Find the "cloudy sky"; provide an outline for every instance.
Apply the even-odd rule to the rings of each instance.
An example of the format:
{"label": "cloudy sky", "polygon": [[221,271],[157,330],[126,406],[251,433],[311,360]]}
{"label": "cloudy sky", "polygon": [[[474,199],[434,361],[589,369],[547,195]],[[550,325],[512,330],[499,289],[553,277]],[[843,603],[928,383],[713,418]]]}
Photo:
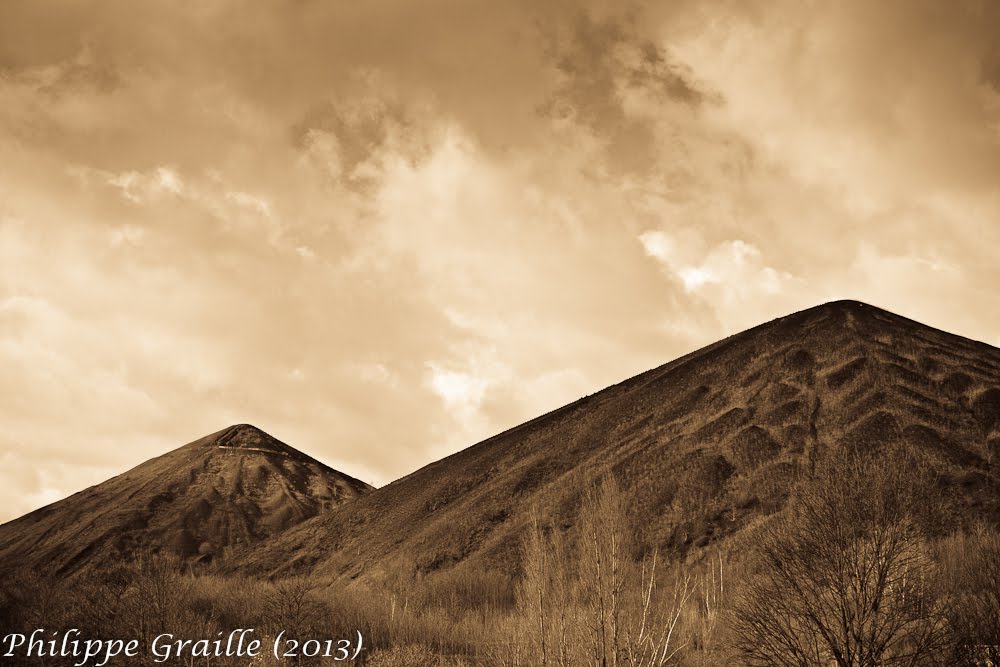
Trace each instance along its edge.
{"label": "cloudy sky", "polygon": [[857,298],[970,337],[1000,345],[1000,263],[1000,5],[991,2],[833,1],[594,3],[581,0],[402,0],[233,2],[5,0],[0,15],[0,520],[12,518],[231,423],[250,422],[338,468],[378,486],[507,427],[759,322],[835,298]]}

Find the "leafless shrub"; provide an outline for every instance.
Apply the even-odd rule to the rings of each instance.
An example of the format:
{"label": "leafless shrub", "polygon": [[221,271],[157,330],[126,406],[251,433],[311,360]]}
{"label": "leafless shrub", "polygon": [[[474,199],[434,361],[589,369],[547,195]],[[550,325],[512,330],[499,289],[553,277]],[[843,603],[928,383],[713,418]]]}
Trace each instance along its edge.
{"label": "leafless shrub", "polygon": [[759,575],[746,588],[736,604],[734,619],[735,647],[748,666],[797,666],[834,664],[843,667],[943,665],[950,637],[947,620],[933,587],[934,567],[924,537],[910,516],[914,493],[897,473],[870,460],[855,460],[827,470],[801,490],[787,517],[777,520],[762,542]]}
{"label": "leafless shrub", "polygon": [[643,561],[639,591],[639,613],[625,631],[624,653],[628,664],[633,667],[658,667],[669,664],[687,643],[678,640],[680,619],[694,591],[689,574],[676,576],[666,605],[657,605],[657,555],[655,551],[651,558]]}
{"label": "leafless shrub", "polygon": [[617,667],[622,650],[621,611],[626,572],[625,564],[628,552],[629,522],[625,511],[623,494],[614,477],[610,475],[603,479],[597,491],[586,496],[579,520],[579,578],[580,592],[587,608],[587,618],[591,634],[591,658],[595,664]]}
{"label": "leafless shrub", "polygon": [[[638,563],[632,562],[629,525],[623,495],[613,478],[606,478],[593,493],[585,494],[578,521],[573,549],[567,549],[565,535],[555,528],[543,526],[537,514],[532,513],[523,547],[523,574],[518,590],[517,614],[521,622],[506,636],[515,642],[504,658],[490,663],[501,665],[584,665],[644,667],[680,664],[682,650],[691,642],[690,630],[712,631],[703,621],[717,615],[720,595],[704,585],[710,580],[697,577],[685,568],[663,563],[655,552]],[[711,581],[721,583],[713,572]]]}
{"label": "leafless shrub", "polygon": [[318,636],[324,631],[328,615],[328,611],[324,604],[318,599],[316,582],[306,577],[295,577],[277,581],[264,595],[262,605],[267,629],[274,632],[285,631],[288,637],[305,639]]}
{"label": "leafless shrub", "polygon": [[1000,665],[1000,535],[993,529],[980,525],[972,534],[959,533],[944,541],[940,550],[941,568],[944,575],[942,584],[945,592],[951,595],[950,615],[956,638],[955,664],[982,665]]}
{"label": "leafless shrub", "polygon": [[417,644],[410,644],[382,649],[373,653],[367,663],[367,667],[463,667],[469,663],[460,658],[452,656],[440,656],[426,646]]}

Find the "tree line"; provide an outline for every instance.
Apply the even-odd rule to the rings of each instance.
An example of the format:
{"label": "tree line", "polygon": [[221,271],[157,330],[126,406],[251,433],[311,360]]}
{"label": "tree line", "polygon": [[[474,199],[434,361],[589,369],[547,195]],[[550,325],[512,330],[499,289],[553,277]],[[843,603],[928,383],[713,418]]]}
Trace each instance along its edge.
{"label": "tree line", "polygon": [[[153,554],[95,577],[58,582],[32,572],[7,573],[0,583],[0,632],[77,627],[95,637],[130,637],[145,642],[161,632],[204,638],[239,627],[308,638],[363,632],[366,647],[357,664],[374,666],[621,667],[745,665],[752,667],[899,667],[1000,665],[1000,535],[994,525],[964,525],[942,501],[940,478],[919,464],[886,466],[883,461],[907,459],[854,456],[819,463],[799,480],[782,511],[758,521],[727,542],[687,559],[636,544],[636,517],[629,514],[627,493],[610,473],[583,493],[574,522],[554,523],[537,510],[526,513],[519,577],[458,568],[419,580],[402,575],[378,588],[353,587],[311,576],[269,581],[194,572],[177,560]],[[241,663],[216,658],[187,661],[188,665],[233,665]],[[335,664],[305,658],[299,664]],[[253,664],[275,664],[268,655]]]}

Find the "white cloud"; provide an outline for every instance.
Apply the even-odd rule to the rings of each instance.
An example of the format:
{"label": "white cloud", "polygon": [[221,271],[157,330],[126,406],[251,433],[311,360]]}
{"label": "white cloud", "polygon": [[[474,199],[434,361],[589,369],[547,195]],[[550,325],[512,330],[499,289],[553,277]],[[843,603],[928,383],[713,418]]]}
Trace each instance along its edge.
{"label": "white cloud", "polygon": [[720,282],[720,278],[704,267],[685,267],[678,270],[677,273],[683,283],[685,290],[689,292],[695,292],[702,286],[708,283],[716,283]]}
{"label": "white cloud", "polygon": [[653,229],[639,234],[639,239],[647,255],[655,259],[665,267],[670,275],[680,280],[686,292],[696,294],[714,290],[740,295],[756,292],[770,295],[779,294],[796,280],[789,272],[781,271],[765,264],[761,251],[754,245],[738,239],[721,242],[702,255],[697,252],[697,244],[687,243],[684,248],[665,232]]}
{"label": "white cloud", "polygon": [[[26,453],[39,447],[37,443],[30,448],[21,443],[6,441],[0,434],[0,523],[9,520],[66,497],[73,493],[106,480],[110,477],[124,471],[117,466],[91,465],[84,461],[60,461],[51,456],[41,465]],[[52,452],[51,448],[45,447],[45,451]]]}
{"label": "white cloud", "polygon": [[665,232],[653,230],[644,232],[639,235],[639,239],[642,244],[647,255],[656,259],[665,264],[669,264],[673,262],[674,245],[670,238]]}
{"label": "white cloud", "polygon": [[124,225],[111,230],[110,235],[110,242],[113,247],[120,247],[125,245],[132,246],[138,246],[142,244],[145,236],[145,229],[132,225]]}
{"label": "white cloud", "polygon": [[254,212],[261,216],[268,218],[272,217],[272,212],[271,205],[267,200],[262,197],[245,192],[236,191],[226,193],[225,198],[238,206]]}
{"label": "white cloud", "polygon": [[182,193],[183,185],[178,174],[173,170],[169,168],[160,166],[156,170],[156,186],[161,190],[177,195]]}
{"label": "white cloud", "polygon": [[147,204],[168,193],[175,196],[183,196],[185,189],[184,184],[176,171],[166,166],[160,166],[148,172],[126,171],[115,174],[108,174],[105,180],[108,184],[120,190],[122,197],[137,204]]}
{"label": "white cloud", "polygon": [[383,363],[374,362],[370,363],[357,364],[355,367],[359,376],[363,381],[375,384],[385,384],[398,385],[398,379],[394,373]]}
{"label": "white cloud", "polygon": [[478,409],[487,390],[492,382],[489,378],[478,376],[472,373],[445,369],[434,363],[429,363],[429,384],[431,388],[445,403],[449,407],[461,414],[471,413]]}
{"label": "white cloud", "polygon": [[[726,240],[704,249],[705,243],[697,236],[689,233],[673,237],[661,230],[650,230],[638,235],[645,254],[658,262],[670,278],[680,284],[688,298],[707,305],[722,328],[714,331],[715,335],[724,335],[766,319],[765,313],[779,312],[783,308],[793,309],[798,306],[806,282],[789,272],[768,265],[761,250],[757,246],[740,239]],[[704,323],[683,320],[694,316],[695,312],[689,312],[678,321],[676,317],[660,327],[666,331],[689,338],[688,332],[700,332],[702,337],[714,334]]]}
{"label": "white cloud", "polygon": [[447,420],[437,423],[436,430],[440,439],[433,452],[440,455],[452,452],[488,436],[497,426],[484,408],[487,396],[504,388],[514,379],[512,367],[496,359],[496,349],[469,344],[453,354],[451,359],[444,361],[431,361],[426,364],[425,382],[431,391],[444,405]]}

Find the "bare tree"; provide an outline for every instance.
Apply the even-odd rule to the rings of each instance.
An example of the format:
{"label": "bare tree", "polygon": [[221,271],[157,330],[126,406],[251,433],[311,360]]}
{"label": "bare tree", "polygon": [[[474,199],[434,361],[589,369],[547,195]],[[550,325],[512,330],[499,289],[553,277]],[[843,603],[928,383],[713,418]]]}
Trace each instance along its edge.
{"label": "bare tree", "polygon": [[824,469],[802,489],[786,516],[777,520],[763,540],[760,575],[747,586],[736,606],[734,622],[737,649],[748,666],[773,666],[835,665],[839,667],[916,666],[943,664],[948,634],[946,618],[932,588],[933,566],[922,536],[909,514],[915,493],[896,472],[869,460],[857,460]]}
{"label": "bare tree", "polygon": [[587,494],[581,513],[579,534],[580,556],[580,576],[582,592],[587,602],[592,635],[594,663],[602,667],[618,667],[622,644],[620,621],[621,605],[626,573],[628,522],[622,493],[613,475],[608,475],[602,481],[596,493]]}
{"label": "bare tree", "polygon": [[148,645],[154,636],[163,632],[176,633],[181,622],[186,621],[188,597],[194,580],[181,574],[181,564],[179,559],[169,556],[157,554],[141,554],[131,566],[114,614],[129,631],[131,637],[138,639],[142,645]]}
{"label": "bare tree", "polygon": [[576,607],[573,603],[574,582],[569,562],[569,556],[563,535],[554,528],[548,536],[548,549],[552,565],[550,581],[552,588],[550,597],[554,609],[555,641],[558,648],[556,655],[558,667],[567,667],[573,663],[575,655],[572,633],[577,620]]}
{"label": "bare tree", "polygon": [[533,632],[538,650],[540,665],[546,667],[548,663],[548,654],[547,637],[549,630],[548,610],[549,606],[549,590],[551,586],[549,544],[539,520],[537,509],[533,509],[525,542],[522,561],[523,565],[523,576],[519,590],[518,601],[521,608],[532,620]]}
{"label": "bare tree", "polygon": [[718,651],[722,648],[719,641],[720,619],[728,602],[725,581],[724,562],[721,552],[707,559],[695,577],[695,593],[692,597],[694,604],[688,606],[684,618],[684,630],[686,637],[685,649],[686,655],[684,664],[715,665],[721,660]]}
{"label": "bare tree", "polygon": [[665,606],[659,601],[657,586],[657,555],[655,551],[651,558],[643,560],[638,591],[640,597],[637,616],[626,629],[625,653],[629,667],[658,667],[669,664],[686,643],[678,640],[678,626],[683,612],[693,593],[690,576],[676,573],[669,599]]}
{"label": "bare tree", "polygon": [[950,541],[949,558],[946,566],[951,576],[947,587],[955,598],[955,602],[950,609],[956,633],[956,663],[971,664],[1000,665],[1000,534],[989,528],[980,526],[971,534],[958,536]]}
{"label": "bare tree", "polygon": [[271,590],[265,594],[263,602],[263,611],[271,630],[276,631],[284,630],[290,637],[301,637],[316,633],[322,629],[327,615],[327,610],[317,596],[318,587],[316,582],[306,577],[292,577],[277,581]]}

